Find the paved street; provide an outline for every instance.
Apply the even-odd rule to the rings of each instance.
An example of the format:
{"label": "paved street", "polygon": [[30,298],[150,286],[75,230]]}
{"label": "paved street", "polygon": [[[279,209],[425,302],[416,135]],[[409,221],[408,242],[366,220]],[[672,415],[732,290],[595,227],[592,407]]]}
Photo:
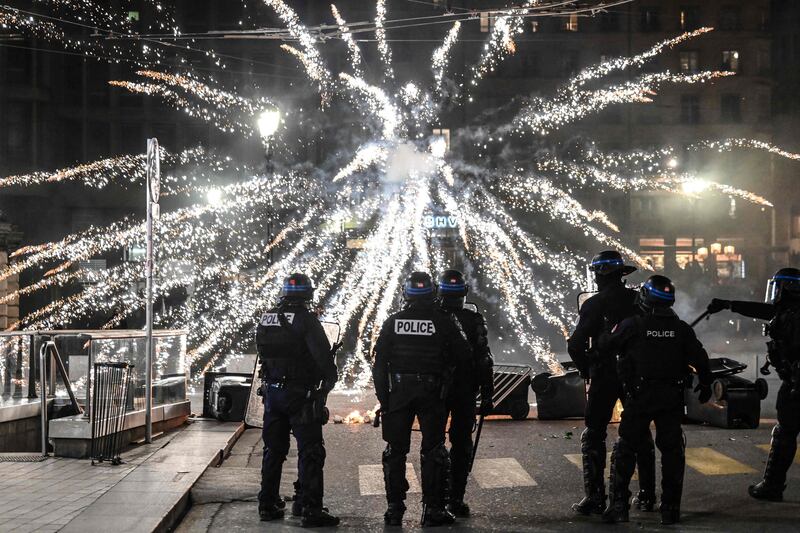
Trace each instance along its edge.
{"label": "paved street", "polygon": [[[580,422],[576,421],[540,422],[532,419],[521,422],[499,419],[487,422],[480,450],[467,494],[474,516],[450,529],[456,531],[548,531],[610,529],[594,519],[575,518],[569,511],[569,505],[580,497],[582,488],[579,453]],[[734,431],[695,426],[686,426],[688,447],[682,526],[663,529],[694,531],[797,531],[797,517],[800,510],[800,466],[791,471],[785,504],[770,504],[753,501],[746,494],[747,485],[758,479],[764,465],[771,423],[765,423],[758,431]],[[326,476],[326,504],[343,519],[340,530],[370,531],[383,530],[382,515],[385,508],[380,460],[383,444],[378,430],[369,425],[328,425],[325,430],[328,453]],[[255,500],[258,488],[261,446],[259,430],[248,430],[233,449],[233,453],[221,468],[209,468],[192,491],[193,506],[178,529],[179,533],[263,530],[278,531],[299,530],[299,520],[290,518],[281,523],[259,524]],[[412,490],[404,527],[416,529],[420,513],[418,448],[420,435],[415,433],[409,469]],[[619,530],[660,528],[657,514],[632,513],[632,523],[618,526]],[[296,471],[294,451],[284,469],[283,492],[289,495]],[[617,435],[613,426],[609,441]]]}

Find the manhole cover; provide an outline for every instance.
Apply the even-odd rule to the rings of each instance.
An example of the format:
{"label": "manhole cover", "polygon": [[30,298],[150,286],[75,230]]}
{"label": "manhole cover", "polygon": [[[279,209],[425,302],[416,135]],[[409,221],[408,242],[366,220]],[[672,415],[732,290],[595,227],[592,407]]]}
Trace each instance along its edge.
{"label": "manhole cover", "polygon": [[5,462],[39,462],[43,461],[47,459],[47,457],[40,454],[32,453],[28,454],[24,453],[0,453],[0,463]]}

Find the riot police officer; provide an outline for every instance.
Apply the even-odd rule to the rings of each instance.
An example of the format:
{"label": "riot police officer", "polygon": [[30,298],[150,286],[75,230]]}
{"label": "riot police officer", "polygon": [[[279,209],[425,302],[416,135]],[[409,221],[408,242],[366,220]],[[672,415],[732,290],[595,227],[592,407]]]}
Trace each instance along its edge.
{"label": "riot police officer", "polygon": [[[585,496],[579,503],[573,504],[572,508],[575,512],[585,515],[603,513],[606,503],[604,472],[606,464],[606,449],[607,427],[611,420],[617,400],[623,397],[621,384],[617,376],[613,355],[598,349],[597,341],[602,333],[607,332],[622,320],[639,312],[636,305],[637,293],[626,286],[622,278],[636,271],[636,267],[625,264],[619,252],[611,250],[602,252],[594,257],[589,268],[593,272],[598,291],[581,306],[578,323],[568,342],[568,351],[582,376],[590,382],[585,413],[585,429],[581,436],[581,443]],[[640,492],[634,504],[642,510],[653,511],[655,499],[655,452],[651,438],[648,446],[643,446],[638,457]]]}
{"label": "riot police officer", "polygon": [[447,509],[457,517],[465,517],[470,515],[469,506],[463,501],[473,454],[472,430],[475,421],[476,394],[480,391],[480,402],[479,413],[484,416],[490,414],[493,408],[494,383],[493,378],[493,357],[488,344],[488,328],[484,318],[480,313],[464,307],[469,288],[462,273],[457,270],[446,270],[440,276],[438,286],[439,298],[442,309],[455,315],[472,347],[472,358],[465,360],[456,366],[453,383],[447,398],[447,409],[450,415],[450,425],[449,430],[451,469],[450,494]]}
{"label": "riot police officer", "polygon": [[454,516],[445,509],[450,462],[445,443],[446,410],[445,403],[453,369],[457,361],[471,359],[471,348],[461,328],[453,315],[442,310],[435,302],[435,287],[429,273],[414,272],[404,281],[403,294],[406,304],[403,310],[392,315],[384,322],[374,348],[373,379],[383,418],[382,435],[387,444],[382,459],[388,508],[384,516],[387,525],[400,525],[406,508],[404,502],[409,486],[406,479],[406,457],[409,451],[412,425],[416,415],[422,435],[421,452],[421,470],[424,511],[422,521],[423,526],[434,526],[454,523]]}
{"label": "riot police officer", "polygon": [[679,318],[671,308],[675,301],[675,287],[668,278],[654,274],[642,285],[639,295],[639,304],[645,313],[624,319],[611,334],[604,334],[600,340],[600,348],[618,354],[618,373],[623,385],[625,397],[618,438],[612,454],[609,505],[602,517],[605,522],[628,522],[629,483],[634,471],[637,454],[646,448],[650,435],[650,423],[654,421],[656,429],[656,444],[661,452],[662,478],[661,524],[678,523],[685,466],[685,443],[681,425],[684,412],[684,392],[691,365],[698,373],[699,383],[695,391],[700,393],[700,403],[710,400],[712,378],[707,354],[691,327]]}
{"label": "riot police officer", "polygon": [[787,472],[794,459],[797,448],[797,438],[800,431],[800,270],[793,268],[781,268],[768,282],[767,303],[713,299],[708,309],[711,314],[726,309],[745,316],[769,321],[766,331],[770,338],[768,344],[768,361],[776,370],[782,382],[777,399],[777,423],[773,430],[770,450],[762,481],[749,487],[748,492],[753,498],[771,501],[782,501]]}
{"label": "riot police officer", "polygon": [[299,493],[303,527],[336,526],[340,520],[323,509],[323,469],[326,455],[322,431],[323,424],[327,421],[326,397],[339,378],[334,358],[337,346],[331,347],[320,321],[309,309],[315,291],[311,280],[305,274],[293,273],[284,280],[279,305],[264,314],[258,326],[256,340],[261,369],[262,389],[264,408],[262,481],[259,496],[259,514],[262,521],[284,518],[284,505],[279,496],[279,491],[282,467],[290,448],[290,432],[294,434],[298,449],[298,482],[302,489]]}

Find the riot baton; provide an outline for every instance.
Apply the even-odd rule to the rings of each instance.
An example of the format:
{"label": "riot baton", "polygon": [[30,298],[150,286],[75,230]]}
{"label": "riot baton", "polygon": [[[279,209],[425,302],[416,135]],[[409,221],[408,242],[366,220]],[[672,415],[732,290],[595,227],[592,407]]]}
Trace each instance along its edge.
{"label": "riot baton", "polygon": [[478,448],[482,431],[482,428],[484,423],[485,415],[481,414],[479,417],[473,449],[472,456],[471,455],[468,471],[468,473],[472,471]]}
{"label": "riot baton", "polygon": [[692,327],[694,327],[704,319],[708,318],[711,314],[708,310],[706,310],[697,318],[689,325]]}

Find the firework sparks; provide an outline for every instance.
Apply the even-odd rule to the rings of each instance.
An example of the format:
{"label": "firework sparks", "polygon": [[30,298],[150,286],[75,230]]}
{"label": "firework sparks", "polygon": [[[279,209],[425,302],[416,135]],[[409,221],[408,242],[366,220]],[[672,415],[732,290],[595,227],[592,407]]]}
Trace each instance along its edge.
{"label": "firework sparks", "polygon": [[[460,32],[460,21],[453,24],[431,56],[432,83],[396,80],[388,37],[391,27],[384,0],[377,0],[374,26],[382,73],[367,82],[364,57],[348,23],[335,6],[330,7],[349,60],[348,72],[330,72],[319,49],[322,33],[309,29],[283,0],[266,0],[297,43],[281,47],[297,58],[311,85],[322,98],[324,112],[337,103],[360,114],[363,137],[354,141],[352,155],[330,159],[339,163],[330,174],[281,171],[268,177],[251,175],[223,187],[214,180],[230,168],[246,174],[245,166],[201,148],[162,155],[166,190],[204,199],[213,186],[218,201],[175,208],[161,215],[156,231],[160,258],[156,296],[165,297],[178,288],[193,287],[193,296],[170,311],[156,313],[157,325],[187,329],[195,372],[211,368],[228,350],[248,348],[254,321],[277,296],[282,276],[301,269],[318,281],[316,293],[325,310],[324,318],[338,322],[347,334],[346,386],[365,387],[370,379],[370,348],[381,324],[396,307],[403,277],[410,269],[439,270],[452,266],[446,258],[457,257],[477,286],[473,293],[499,307],[498,338],[512,327],[514,344],[503,343],[509,358],[518,352],[557,372],[558,366],[551,344],[552,338],[566,335],[575,312],[565,303],[583,281],[582,268],[588,246],[612,246],[646,269],[646,261],[624,243],[616,222],[606,213],[584,205],[573,196],[574,190],[660,191],[685,197],[704,191],[765,206],[771,203],[757,194],[681,172],[668,163],[677,151],[671,148],[611,155],[587,146],[572,157],[556,156],[557,149],[536,157],[529,171],[502,164],[491,170],[475,164],[473,155],[432,133],[438,116],[449,105],[448,64]],[[91,284],[26,316],[13,327],[57,327],[102,310],[110,312],[103,326],[113,328],[145,306],[143,296],[132,289],[141,276],[140,264],[126,263],[93,273],[79,267],[83,260],[142,242],[145,228],[139,220],[128,218],[47,243],[23,247],[12,254],[12,264],[0,270],[0,280],[37,268],[47,273],[35,282],[8,295],[1,303],[88,278]],[[703,83],[730,75],[725,72],[639,74],[627,83],[598,85],[612,72],[637,68],[665,50],[711,31],[704,28],[662,41],[639,55],[608,61],[582,71],[549,98],[539,98],[518,109],[515,121],[496,127],[541,142],[551,132],[615,104],[648,103],[662,84]],[[162,67],[135,68],[145,82],[113,81],[111,86],[155,97],[223,131],[251,137],[256,115],[275,105],[265,97],[248,98],[193,73],[184,57],[185,68],[176,74]],[[71,181],[98,188],[109,184],[142,185],[144,155],[122,155],[55,171],[8,177],[0,181],[0,188]],[[532,0],[494,14],[491,33],[470,74],[472,87],[516,50],[515,36],[521,31],[524,17],[569,3],[546,4]],[[86,51],[88,44],[72,39],[60,26],[26,17],[11,9],[0,7],[0,25]],[[727,151],[752,148],[796,161],[799,156],[759,140],[698,141],[689,149]],[[564,227],[587,244],[557,245],[534,232],[522,219],[535,217]],[[52,4],[86,13],[109,31],[120,28],[124,18],[80,0],[57,0]],[[450,225],[446,238],[422,221],[440,218]],[[131,57],[108,42],[95,55]],[[142,56],[156,65],[161,56],[151,50]],[[347,228],[361,229],[351,240]],[[342,249],[345,241],[354,243],[353,250]]]}

